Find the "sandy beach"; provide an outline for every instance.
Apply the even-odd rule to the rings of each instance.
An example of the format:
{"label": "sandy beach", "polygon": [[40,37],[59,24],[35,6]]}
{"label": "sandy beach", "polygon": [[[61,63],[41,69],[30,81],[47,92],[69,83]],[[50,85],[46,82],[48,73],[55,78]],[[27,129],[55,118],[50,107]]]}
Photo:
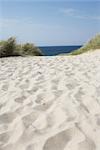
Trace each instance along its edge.
{"label": "sandy beach", "polygon": [[98,51],[90,52],[76,56],[69,56],[35,57],[21,57],[1,58],[0,61],[0,150],[100,150],[100,50],[96,50]]}

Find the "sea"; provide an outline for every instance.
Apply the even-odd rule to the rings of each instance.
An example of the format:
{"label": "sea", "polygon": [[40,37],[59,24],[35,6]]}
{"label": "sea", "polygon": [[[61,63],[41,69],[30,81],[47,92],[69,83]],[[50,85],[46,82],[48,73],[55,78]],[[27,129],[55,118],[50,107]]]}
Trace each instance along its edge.
{"label": "sea", "polygon": [[81,47],[83,45],[77,45],[79,46],[74,45],[76,46],[43,46],[39,47],[45,56],[52,56],[59,55],[65,53],[69,53]]}

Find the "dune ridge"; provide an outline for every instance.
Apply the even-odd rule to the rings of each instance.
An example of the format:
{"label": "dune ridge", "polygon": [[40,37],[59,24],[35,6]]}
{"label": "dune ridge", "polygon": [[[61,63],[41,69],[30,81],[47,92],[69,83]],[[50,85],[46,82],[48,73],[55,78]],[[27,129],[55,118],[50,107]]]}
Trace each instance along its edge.
{"label": "dune ridge", "polygon": [[100,50],[96,50],[98,51],[90,52],[77,56],[69,56],[37,57],[24,57],[26,58],[18,57],[4,58],[0,59],[0,150],[100,150]]}

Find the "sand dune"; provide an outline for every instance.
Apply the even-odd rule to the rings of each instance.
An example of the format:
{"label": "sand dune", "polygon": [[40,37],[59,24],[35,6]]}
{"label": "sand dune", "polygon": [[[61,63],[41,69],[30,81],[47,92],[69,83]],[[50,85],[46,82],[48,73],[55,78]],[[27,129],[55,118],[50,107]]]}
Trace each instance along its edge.
{"label": "sand dune", "polygon": [[0,150],[100,150],[100,52],[98,49],[97,51],[84,54],[77,56],[73,56],[39,57],[31,57],[23,58],[19,57],[13,58],[6,58],[0,59]]}

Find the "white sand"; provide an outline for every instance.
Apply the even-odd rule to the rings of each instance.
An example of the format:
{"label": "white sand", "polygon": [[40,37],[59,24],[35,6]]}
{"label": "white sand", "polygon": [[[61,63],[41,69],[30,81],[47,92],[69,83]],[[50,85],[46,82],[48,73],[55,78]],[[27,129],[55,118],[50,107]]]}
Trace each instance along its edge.
{"label": "white sand", "polygon": [[0,59],[0,150],[100,150],[100,50],[92,52],[78,56],[70,56],[46,57],[10,58],[6,58]]}

